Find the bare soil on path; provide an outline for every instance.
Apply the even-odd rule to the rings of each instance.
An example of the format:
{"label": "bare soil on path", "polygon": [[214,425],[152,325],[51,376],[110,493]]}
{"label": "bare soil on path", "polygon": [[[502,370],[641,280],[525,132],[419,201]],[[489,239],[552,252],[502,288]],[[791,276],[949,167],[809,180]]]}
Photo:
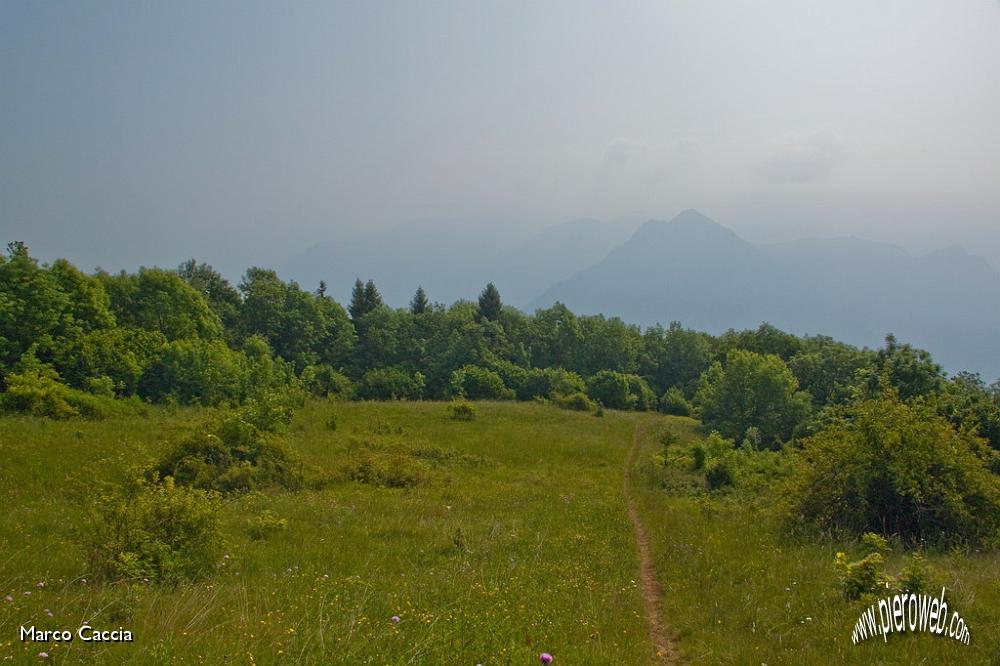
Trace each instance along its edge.
{"label": "bare soil on path", "polygon": [[623,491],[630,520],[632,524],[639,558],[639,582],[644,604],[650,638],[655,650],[656,663],[675,665],[679,663],[675,645],[669,637],[663,624],[660,601],[662,590],[653,567],[648,534],[641,520],[631,494],[631,480],[636,459],[639,451],[641,438],[641,427],[637,425],[634,432],[632,444],[626,461],[623,479]]}

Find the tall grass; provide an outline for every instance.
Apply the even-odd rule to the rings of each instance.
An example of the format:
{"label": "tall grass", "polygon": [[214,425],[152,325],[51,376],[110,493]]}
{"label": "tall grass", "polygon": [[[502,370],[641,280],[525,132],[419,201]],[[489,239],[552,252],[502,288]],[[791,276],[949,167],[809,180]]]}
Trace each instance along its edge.
{"label": "tall grass", "polygon": [[[152,464],[202,416],[195,410],[153,411],[148,417],[97,422],[7,418],[0,429],[0,490],[6,510],[0,517],[0,596],[10,594],[13,602],[0,602],[0,655],[32,661],[43,650],[59,663],[529,663],[545,650],[562,663],[645,663],[650,653],[635,577],[634,548],[620,491],[622,467],[633,427],[632,415],[610,414],[604,419],[532,404],[478,403],[474,421],[455,421],[441,403],[312,403],[296,415],[286,439],[302,458],[306,489],[235,496],[224,512],[225,556],[208,580],[169,587],[142,584],[94,586],[74,534],[85,527],[84,504],[91,485],[99,481],[122,482],[132,470]],[[126,627],[136,638],[132,644],[22,644],[17,638],[19,625],[75,629],[84,620],[99,628]],[[422,471],[417,481],[397,487],[351,477],[351,466],[364,456],[379,458],[389,471],[408,464]],[[263,515],[285,519],[286,526],[263,539],[254,529]]]}

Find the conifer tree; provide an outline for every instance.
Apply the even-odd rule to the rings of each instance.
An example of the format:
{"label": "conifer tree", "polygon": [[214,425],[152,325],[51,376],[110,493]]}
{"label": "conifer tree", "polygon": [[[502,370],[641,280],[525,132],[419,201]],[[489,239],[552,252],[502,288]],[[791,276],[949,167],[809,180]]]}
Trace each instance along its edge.
{"label": "conifer tree", "polygon": [[366,314],[365,286],[358,277],[355,282],[352,292],[351,300],[348,308],[352,319],[356,320]]}
{"label": "conifer tree", "polygon": [[383,305],[383,301],[381,296],[373,281],[369,279],[364,288],[364,299],[365,315]]}
{"label": "conifer tree", "polygon": [[424,289],[419,285],[410,304],[410,309],[412,314],[416,315],[424,313],[428,308],[429,303]]}
{"label": "conifer tree", "polygon": [[495,286],[491,281],[486,287],[480,295],[478,300],[480,316],[490,321],[497,321],[501,313],[502,305],[500,294]]}

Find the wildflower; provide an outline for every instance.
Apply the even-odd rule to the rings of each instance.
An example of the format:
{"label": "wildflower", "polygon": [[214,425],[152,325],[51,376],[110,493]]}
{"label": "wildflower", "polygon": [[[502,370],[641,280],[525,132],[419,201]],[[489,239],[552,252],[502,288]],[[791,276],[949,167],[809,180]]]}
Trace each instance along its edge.
{"label": "wildflower", "polygon": [[551,664],[553,660],[552,655],[546,652],[542,652],[539,657],[539,661],[543,664]]}
{"label": "wildflower", "polygon": [[13,602],[14,598],[9,594],[5,596],[4,600],[7,602]]}
{"label": "wildflower", "polygon": [[48,617],[52,617],[55,615],[49,610],[51,609],[46,608],[44,611]]}
{"label": "wildflower", "polygon": [[401,621],[401,620],[400,616],[396,615],[394,615],[390,618],[392,623],[397,624]]}
{"label": "wildflower", "polygon": [[45,583],[43,582],[38,582],[35,587],[40,589],[45,587]]}
{"label": "wildflower", "polygon": [[47,652],[39,652],[37,656],[41,659],[47,659],[49,656]]}
{"label": "wildflower", "polygon": [[31,592],[30,591],[26,591],[22,594],[24,594],[24,596],[30,596],[31,594]]}

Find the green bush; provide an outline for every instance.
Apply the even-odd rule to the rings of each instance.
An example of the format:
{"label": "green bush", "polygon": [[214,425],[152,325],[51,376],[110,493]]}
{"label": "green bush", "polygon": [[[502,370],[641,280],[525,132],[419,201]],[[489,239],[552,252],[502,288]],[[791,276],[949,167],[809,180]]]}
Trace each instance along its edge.
{"label": "green bush", "polygon": [[411,374],[398,367],[389,367],[370,370],[364,374],[357,388],[358,397],[365,400],[417,400],[422,397],[425,385],[423,375],[419,372]]}
{"label": "green bush", "polygon": [[466,365],[452,372],[450,379],[450,391],[451,395],[463,397],[472,400],[495,400],[512,399],[516,396],[513,391],[505,386],[503,380],[498,373],[483,367],[472,365]]}
{"label": "green bush", "polygon": [[264,510],[258,515],[247,520],[247,532],[249,537],[253,540],[264,540],[286,530],[288,521],[269,510]]}
{"label": "green bush", "polygon": [[659,403],[660,411],[667,414],[681,416],[691,416],[693,411],[692,405],[686,398],[682,390],[677,387],[672,387],[665,392],[661,398]]}
{"label": "green bush", "polygon": [[854,600],[886,590],[891,587],[891,580],[884,570],[885,563],[884,556],[877,552],[870,553],[860,560],[853,562],[848,562],[844,553],[837,553],[836,566],[839,571],[841,589],[846,599]]}
{"label": "green bush", "polygon": [[274,486],[293,489],[300,486],[302,479],[299,460],[276,433],[290,420],[290,410],[275,399],[258,399],[224,417],[217,423],[196,433],[184,440],[164,457],[155,470],[160,477],[172,476],[181,485],[224,492],[240,492]]}
{"label": "green bush", "polygon": [[879,531],[913,541],[980,543],[994,540],[1000,530],[1000,478],[988,471],[986,456],[989,451],[981,439],[954,430],[950,423],[925,406],[905,404],[892,395],[852,404],[814,436],[803,440],[790,490],[791,508],[788,518],[824,529],[844,530],[858,534],[868,531]]}
{"label": "green bush", "polygon": [[58,374],[47,368],[33,368],[20,373],[13,373],[6,376],[7,391],[0,393],[0,412],[21,414],[58,419],[77,417],[100,419],[133,411],[131,403],[116,400],[108,396],[94,394],[70,388],[60,383]]}
{"label": "green bush", "polygon": [[599,406],[585,394],[581,392],[577,392],[571,394],[555,398],[555,404],[561,408],[578,411],[594,412]]}
{"label": "green bush", "polygon": [[348,467],[348,476],[355,481],[371,485],[392,488],[403,488],[415,486],[426,481],[428,477],[428,467],[420,461],[401,453],[369,453],[362,456]]}
{"label": "green bush", "polygon": [[100,580],[148,580],[156,582],[171,583],[200,578],[209,573],[217,561],[221,546],[218,496],[214,493],[175,485],[173,479],[166,477],[161,484],[155,480],[135,483],[124,491],[104,493],[93,502],[91,520],[85,533],[85,542],[92,572]]}
{"label": "green bush", "polygon": [[449,412],[452,419],[463,421],[470,421],[474,419],[476,414],[475,407],[470,403],[464,400],[453,402],[449,407]]}
{"label": "green bush", "polygon": [[637,399],[630,391],[629,379],[626,375],[608,370],[601,370],[589,379],[587,392],[589,397],[607,408],[618,409],[633,409]]}
{"label": "green bush", "polygon": [[309,365],[301,372],[300,379],[304,388],[311,394],[317,397],[333,397],[346,400],[353,398],[355,388],[350,379],[330,366],[326,365]]}
{"label": "green bush", "polygon": [[717,490],[734,485],[735,477],[732,466],[728,458],[719,458],[711,461],[705,465],[705,479],[710,490]]}

